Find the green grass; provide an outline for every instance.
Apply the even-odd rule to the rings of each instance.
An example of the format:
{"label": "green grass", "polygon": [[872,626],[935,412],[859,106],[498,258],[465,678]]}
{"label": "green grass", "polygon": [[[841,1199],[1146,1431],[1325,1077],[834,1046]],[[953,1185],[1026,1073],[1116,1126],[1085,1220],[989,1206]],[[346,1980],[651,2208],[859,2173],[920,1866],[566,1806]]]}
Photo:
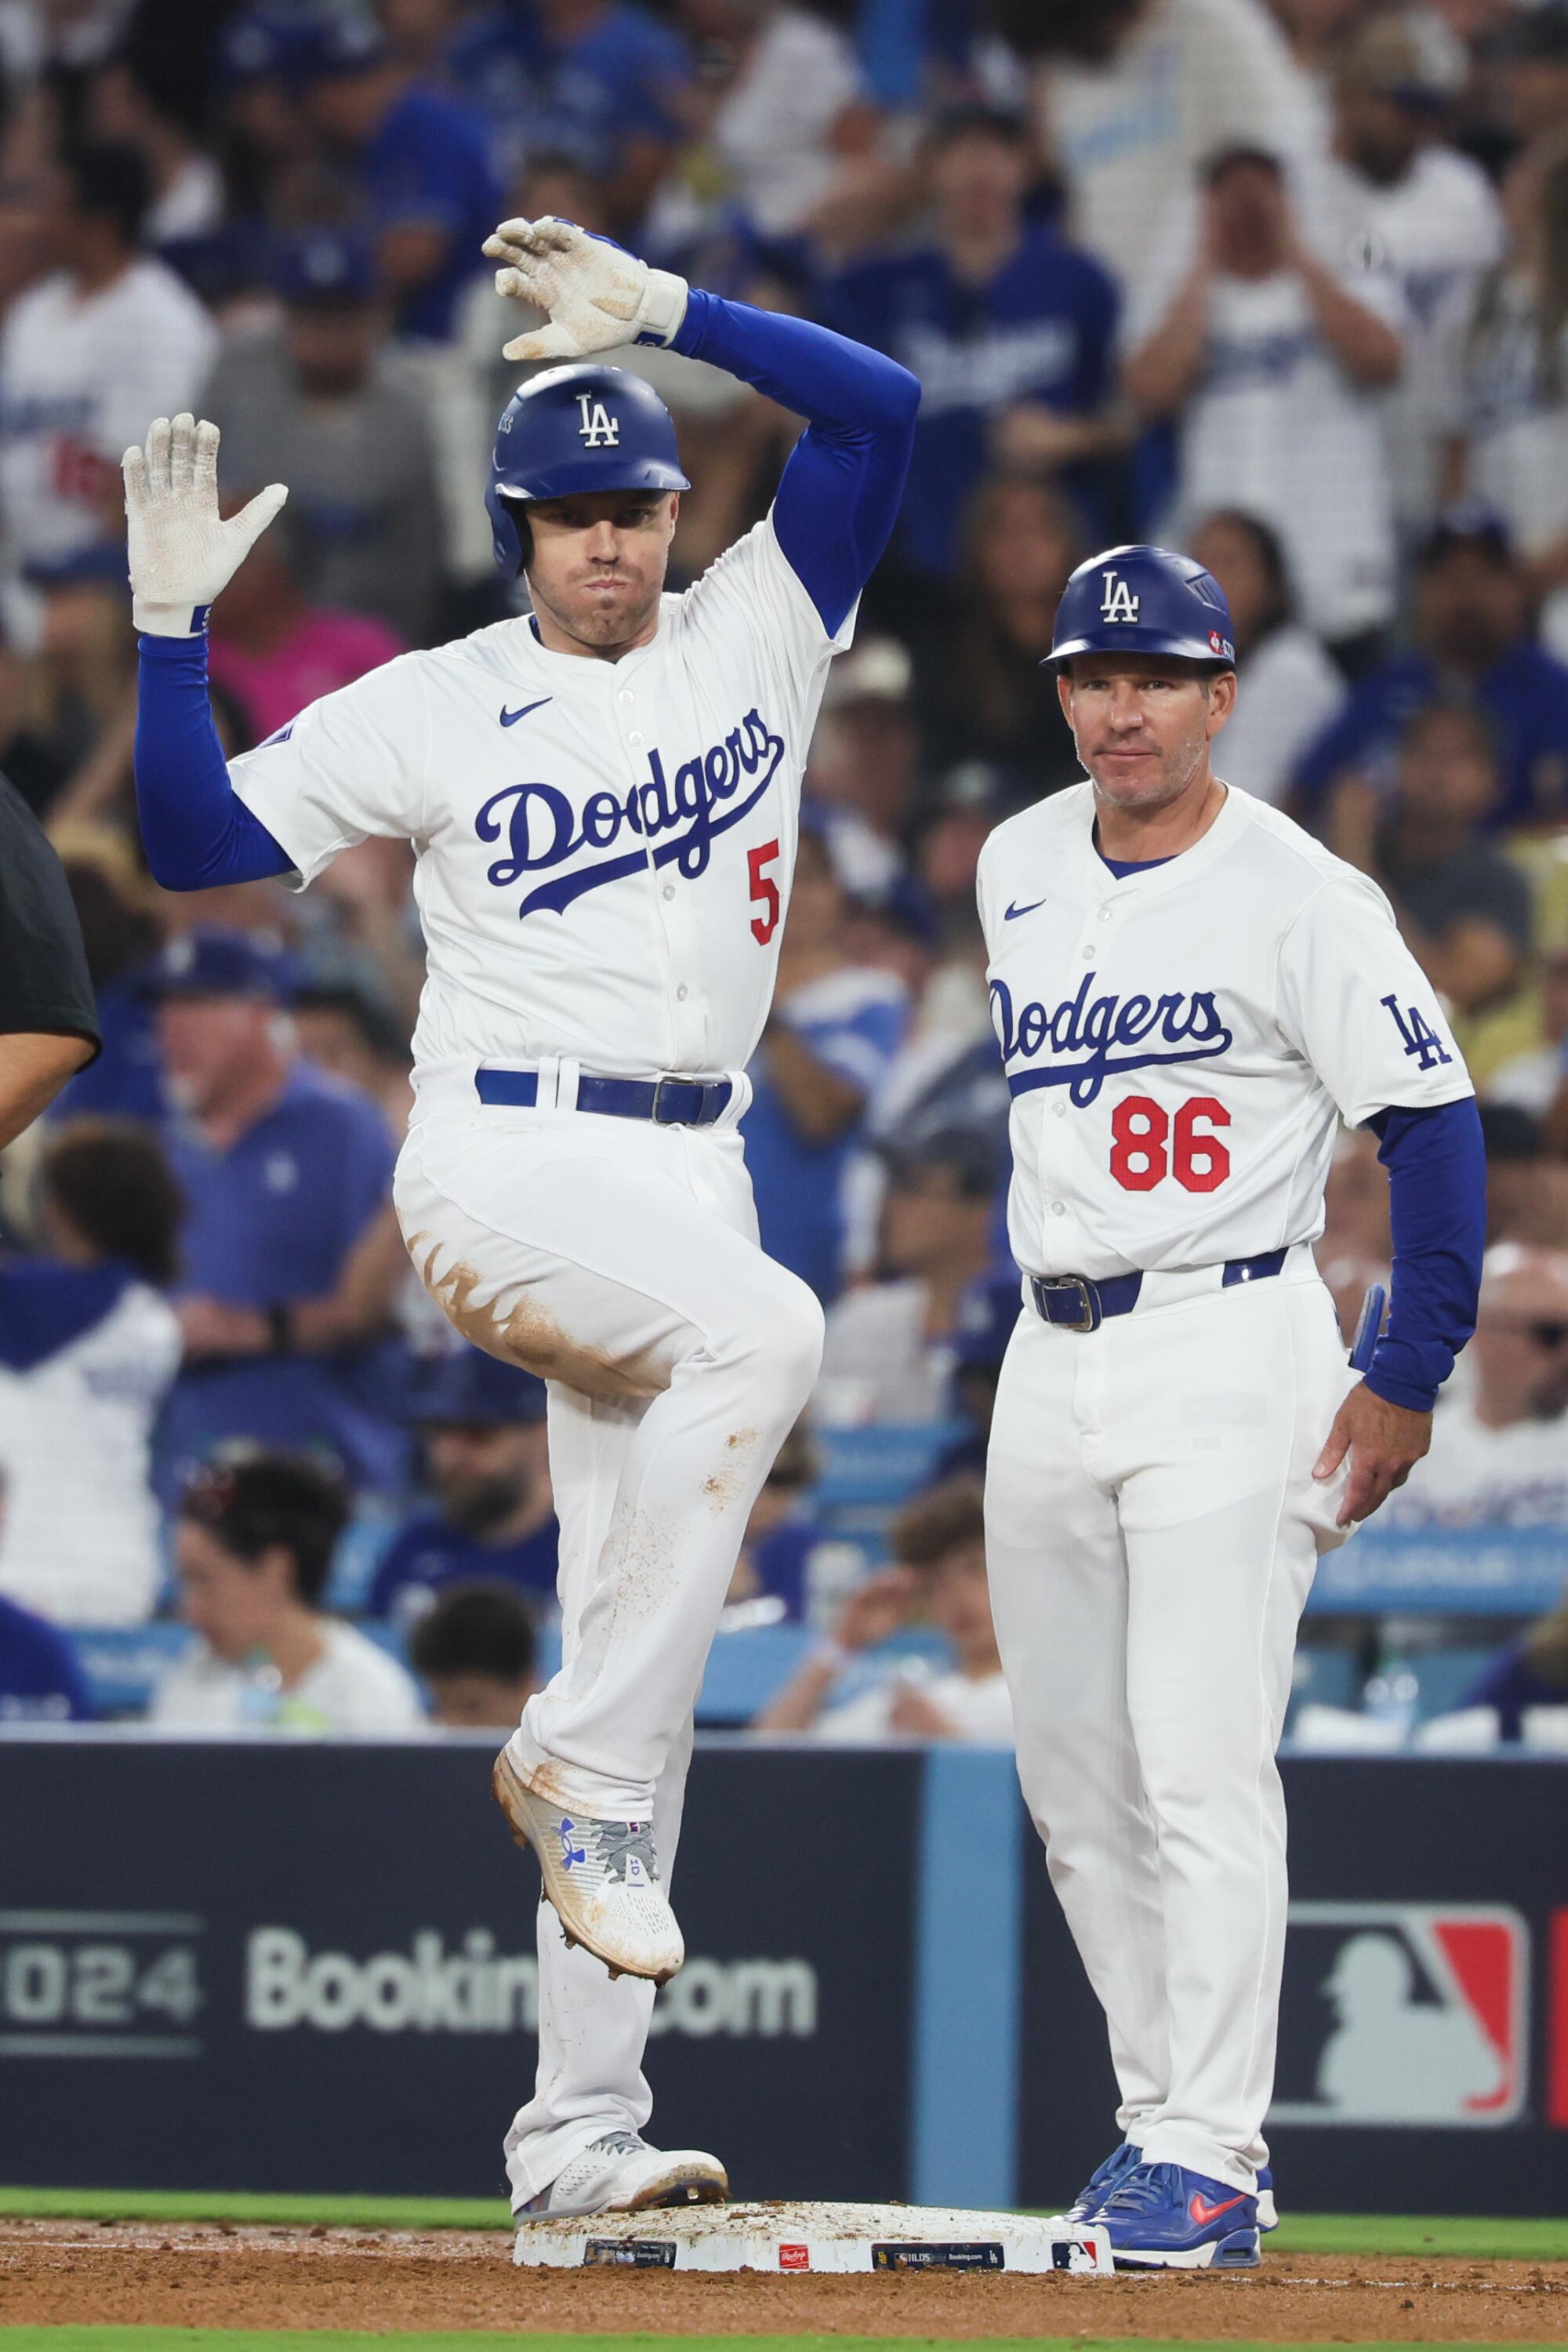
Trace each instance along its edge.
{"label": "green grass", "polygon": [[[0,2215],[16,2217],[199,2222],[308,2227],[321,2225],[373,2230],[507,2229],[509,2211],[503,2200],[271,2195],[250,2193],[0,2189]],[[1568,2219],[1289,2214],[1267,2245],[1274,2253],[1568,2261]]]}

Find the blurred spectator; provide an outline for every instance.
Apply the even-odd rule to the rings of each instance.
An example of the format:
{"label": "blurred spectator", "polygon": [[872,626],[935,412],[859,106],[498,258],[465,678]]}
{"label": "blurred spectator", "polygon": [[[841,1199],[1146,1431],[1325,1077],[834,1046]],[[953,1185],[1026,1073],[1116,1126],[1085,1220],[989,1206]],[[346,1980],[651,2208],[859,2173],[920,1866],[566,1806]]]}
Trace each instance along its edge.
{"label": "blurred spectator", "polygon": [[432,1696],[431,1719],[442,1728],[510,1733],[517,1725],[523,1706],[538,1687],[535,1630],[527,1608],[510,1585],[471,1581],[444,1589],[412,1629],[409,1643],[410,1663]]}
{"label": "blurred spectator", "polygon": [[985,471],[992,450],[1044,469],[1071,466],[1112,446],[1121,429],[1108,415],[1117,310],[1114,283],[1098,264],[1049,230],[1026,224],[1023,208],[1031,166],[1025,127],[1006,114],[974,107],[939,118],[930,133],[923,168],[933,203],[931,241],[911,250],[889,249],[867,257],[826,289],[821,306],[826,321],[885,351],[921,378],[922,397],[909,480],[893,546],[915,572],[947,576],[958,567],[963,511]]}
{"label": "blurred spectator", "polygon": [[100,557],[107,575],[123,581],[119,459],[126,445],[144,436],[150,418],[191,407],[218,339],[210,315],[163,264],[139,252],[139,240],[150,194],[147,168],[127,146],[97,145],[69,150],[60,158],[49,240],[54,269],[13,303],[0,332],[0,489],[8,561],[36,579],[52,578],[85,557]]}
{"label": "blurred spectator", "polygon": [[1279,24],[1291,56],[1319,106],[1326,131],[1335,70],[1342,53],[1366,13],[1366,0],[1267,0],[1271,13]]}
{"label": "blurred spectator", "polygon": [[1513,169],[1506,190],[1514,248],[1479,289],[1467,347],[1462,425],[1466,438],[1456,446],[1454,480],[1460,480],[1499,513],[1526,563],[1532,591],[1547,599],[1543,632],[1553,651],[1568,655],[1568,157],[1559,142],[1541,153],[1527,155]]}
{"label": "blurred spectator", "polygon": [[1488,1251],[1475,1335],[1466,1354],[1472,1376],[1463,1391],[1445,1399],[1434,1423],[1431,1450],[1383,1509],[1387,1525],[1401,1527],[1528,1527],[1568,1523],[1568,1253],[1500,1242]]}
{"label": "blurred spectator", "polygon": [[1026,788],[1020,792],[1007,771],[987,761],[972,758],[962,761],[939,777],[917,829],[913,857],[915,875],[932,908],[942,941],[952,948],[972,943],[978,957],[983,953],[976,899],[976,870],[980,853],[994,826],[1033,795]]}
{"label": "blurred spectator", "polygon": [[1297,771],[1297,789],[1310,805],[1327,801],[1320,824],[1332,846],[1351,854],[1365,835],[1370,806],[1391,790],[1398,740],[1408,719],[1429,702],[1471,700],[1489,718],[1497,733],[1503,790],[1490,821],[1500,826],[1560,818],[1568,803],[1568,669],[1534,642],[1530,631],[1528,590],[1499,520],[1486,509],[1466,506],[1446,514],[1421,550],[1415,574],[1411,646],[1388,656],[1359,676],[1342,712],[1308,750]]}
{"label": "blurred spectator", "polygon": [[1189,552],[1218,579],[1231,610],[1237,662],[1237,699],[1218,758],[1228,780],[1275,806],[1285,801],[1298,763],[1305,750],[1334,719],[1345,700],[1344,681],[1317,636],[1296,620],[1284,551],[1277,532],[1258,517],[1236,509],[1219,509],[1202,521],[1186,542]]}
{"label": "blurred spectator", "polygon": [[1378,243],[1400,285],[1406,311],[1405,369],[1384,410],[1384,446],[1397,510],[1406,528],[1428,529],[1439,500],[1441,445],[1459,404],[1464,339],[1480,278],[1501,256],[1505,233],[1501,209],[1485,172],[1442,137],[1454,100],[1464,89],[1468,64],[1463,46],[1429,9],[1407,7],[1371,18],[1339,62],[1335,97],[1336,193],[1351,219]]}
{"label": "blurred spectator", "polygon": [[[900,1513],[890,1535],[895,1565],[873,1576],[850,1597],[835,1629],[757,1718],[753,1729],[773,1733],[812,1732],[822,1738],[852,1741],[906,1737],[1011,1747],[1013,1737],[1010,1704],[997,1654],[987,1581],[981,1489],[970,1480],[954,1480],[919,1496]],[[861,1679],[861,1689],[837,1696],[850,1668],[920,1615],[947,1637],[954,1665],[939,1674],[919,1656],[881,1662],[886,1671]]]}
{"label": "blurred spectator", "polygon": [[379,1103],[391,1132],[397,1137],[405,1131],[412,1104],[411,1057],[407,1027],[397,1021],[379,996],[348,982],[309,984],[295,991],[290,1006],[300,1053],[317,1067],[356,1088]]}
{"label": "blurred spectator", "polygon": [[68,847],[61,860],[80,927],[102,1043],[99,1058],[69,1080],[50,1110],[55,1119],[93,1114],[156,1121],[165,1111],[153,1008],[139,982],[160,944],[160,927],[151,908],[149,885],[132,867],[130,856],[111,835],[92,849]]}
{"label": "blurred spectator", "polygon": [[1488,1163],[1488,1239],[1558,1248],[1568,1231],[1568,1162],[1552,1156],[1548,1150],[1548,1121],[1536,1118],[1516,1104],[1483,1099],[1479,1105]]}
{"label": "blurred spectator", "polygon": [[92,1720],[96,1712],[72,1644],[43,1618],[0,1596],[0,1724]]}
{"label": "blurred spectator", "polygon": [[1434,984],[1459,1014],[1472,1014],[1500,1001],[1514,989],[1530,946],[1531,916],[1530,885],[1517,866],[1481,834],[1481,825],[1495,808],[1500,791],[1495,740],[1484,713],[1436,704],[1412,717],[1401,735],[1395,793],[1377,839],[1373,871],[1391,898],[1405,938]]}
{"label": "blurred spectator", "polygon": [[68,1077],[91,1061],[99,1046],[98,1024],[80,931],[60,863],[33,814],[11,784],[0,775],[0,1150],[12,1142],[48,1107]]}
{"label": "blurred spectator", "polygon": [[139,55],[111,58],[94,77],[88,92],[86,120],[95,141],[133,148],[147,168],[151,196],[142,229],[148,243],[160,248],[210,236],[219,226],[225,207],[224,178],[215,158],[201,146],[201,122],[193,117],[185,84],[174,76],[159,72],[143,47]]}
{"label": "blurred spectator", "polygon": [[868,635],[832,664],[820,718],[810,749],[805,791],[813,818],[826,835],[835,870],[846,891],[857,897],[881,901],[894,888],[905,864],[902,837],[919,790],[922,742],[910,702],[914,668],[909,648],[897,636]]}
{"label": "blurred spectator", "polygon": [[285,971],[278,955],[245,933],[207,929],[174,938],[148,982],[157,998],[161,1057],[175,1115],[169,1127],[170,1157],[189,1206],[180,1314],[187,1357],[161,1432],[161,1461],[177,1475],[222,1440],[250,1436],[270,1445],[330,1448],[359,1486],[396,1489],[407,1450],[392,1389],[397,1353],[384,1338],[406,1261],[388,1202],[395,1146],[378,1112],[365,1098],[300,1061],[284,1006]]}
{"label": "blurred spectator", "polygon": [[[354,611],[336,610],[307,600],[295,559],[296,535],[286,512],[271,526],[211,608],[209,670],[217,686],[232,697],[250,730],[251,740],[258,743],[292,719],[308,705],[407,650],[405,643],[384,623]],[[246,502],[225,499],[226,509]]]}
{"label": "blurred spectator", "polygon": [[1534,1708],[1568,1709],[1568,1593],[1555,1609],[1533,1623],[1523,1635],[1510,1643],[1491,1663],[1460,1702],[1461,1708],[1491,1707],[1498,1717],[1498,1737],[1511,1743],[1524,1737],[1524,1715]]}
{"label": "blurred spectator", "polygon": [[964,1424],[964,1433],[943,1453],[936,1468],[938,1481],[959,1476],[984,1478],[1001,1364],[1021,1313],[1021,1286],[1016,1266],[1005,1270],[988,1273],[970,1285],[961,1300],[952,1345],[951,1400],[953,1417]]}
{"label": "blurred spectator", "polygon": [[674,150],[678,113],[691,71],[687,49],[671,26],[636,0],[495,0],[458,33],[449,54],[449,73],[468,98],[482,109],[491,127],[492,150],[504,174],[524,152],[548,147],[570,155],[595,176],[610,230],[620,234],[634,229]]}
{"label": "blurred spectator", "polygon": [[1493,1102],[1515,1105],[1540,1118],[1551,1109],[1568,1077],[1568,947],[1559,947],[1543,963],[1542,971],[1541,1017],[1544,1043],[1509,1060],[1500,1066],[1489,1082],[1488,1092]]}
{"label": "blurred spectator", "polygon": [[442,529],[433,448],[423,404],[387,356],[385,310],[377,299],[373,247],[360,234],[324,226],[291,235],[275,251],[270,277],[285,308],[278,326],[226,341],[202,395],[201,413],[221,427],[224,480],[233,489],[283,480],[290,491],[286,517],[302,589],[312,604],[379,619],[408,642],[428,643],[441,574]]}
{"label": "blurred spectator", "polygon": [[1552,142],[1568,125],[1568,6],[1563,0],[1536,0],[1534,5],[1513,6],[1493,41],[1493,57],[1500,76],[1508,129],[1527,150]]}
{"label": "blurred spectator", "polygon": [[963,518],[963,561],[953,583],[931,583],[909,609],[917,704],[931,761],[939,768],[976,758],[1005,766],[1031,797],[1081,779],[1073,739],[1061,711],[1054,673],[1040,667],[1050,650],[1056,609],[1067,579],[1089,551],[1076,509],[1059,487],[1018,472],[984,477]]}
{"label": "blurred spectator", "polygon": [[489,164],[481,125],[468,109],[439,90],[422,85],[393,57],[374,20],[347,12],[328,17],[301,65],[306,118],[352,170],[363,214],[375,237],[378,274],[396,304],[398,330],[411,338],[441,341],[450,334],[454,302],[466,281],[484,270],[481,245],[498,218],[499,187]]}
{"label": "blurred spectator", "polygon": [[731,1605],[769,1599],[779,1603],[778,1617],[799,1622],[808,1613],[810,1559],[822,1538],[810,1515],[808,1491],[816,1474],[816,1455],[807,1426],[802,1422],[785,1438],[749,1518],[728,1599]]}
{"label": "blurred spectator", "polygon": [[808,824],[803,825],[773,1003],[751,1073],[754,1097],[742,1123],[763,1248],[828,1300],[839,1289],[845,1230],[844,1181],[868,1111],[904,1028],[908,1005],[902,982],[887,971],[851,963],[844,944],[846,903],[822,834]]}
{"label": "blurred spectator", "polygon": [[1192,191],[1198,168],[1217,151],[1245,143],[1285,159],[1302,156],[1313,144],[1318,110],[1274,22],[1258,0],[995,0],[997,23],[1022,58],[1037,69],[1037,106],[1043,143],[1065,178],[1076,232],[1123,285],[1135,289],[1172,209]]}
{"label": "blurred spectator", "polygon": [[416,1513],[401,1529],[379,1565],[367,1602],[368,1613],[408,1623],[447,1588],[473,1580],[500,1581],[541,1602],[552,1601],[556,1585],[558,1536],[548,1465],[545,1383],[538,1378],[466,1346],[428,1364],[416,1381],[410,1413],[419,1436],[426,1472],[438,1508]]}
{"label": "blurred spectator", "polygon": [[1176,420],[1175,517],[1161,528],[1182,538],[1191,521],[1218,507],[1239,507],[1269,522],[1282,539],[1305,620],[1352,656],[1394,617],[1395,589],[1394,520],[1377,399],[1401,374],[1404,307],[1394,280],[1370,255],[1316,250],[1296,211],[1278,157],[1251,142],[1222,151],[1207,164],[1202,202],[1179,213],[1152,261],[1127,325],[1126,389],[1150,417]]}
{"label": "blurred spectator", "polygon": [[150,1719],[161,1730],[225,1732],[251,1727],[310,1736],[405,1736],[425,1720],[416,1688],[401,1665],[361,1632],[325,1614],[321,1605],[334,1550],[348,1518],[347,1496],[335,1474],[307,1457],[247,1448],[199,1471],[180,1496],[174,1542],[182,1615],[200,1637],[196,1647],[172,1665],[154,1691]]}
{"label": "blurred spectator", "polygon": [[84,1119],[53,1132],[41,1159],[37,1187],[40,1255],[0,1265],[0,1456],[7,1496],[0,1534],[0,1590],[59,1623],[134,1624],[151,1615],[162,1576],[159,1523],[150,1479],[150,1434],[181,1358],[179,1324],[163,1295],[176,1278],[180,1196],[155,1140],[136,1129]]}
{"label": "blurred spectator", "polygon": [[940,1421],[946,1407],[961,1303],[967,1286],[986,1267],[990,1221],[997,1171],[993,1153],[980,1139],[957,1131],[935,1138],[916,1152],[892,1157],[882,1213],[882,1260],[886,1277],[847,1292],[829,1311],[823,1364],[814,1402],[814,1417],[824,1424]]}
{"label": "blurred spectator", "polygon": [[677,0],[677,19],[694,45],[700,69],[682,111],[694,120],[697,136],[683,151],[650,208],[647,234],[660,249],[680,249],[737,215],[763,240],[788,237],[816,223],[832,233],[841,159],[873,138],[875,126],[852,43],[817,10],[784,0]]}

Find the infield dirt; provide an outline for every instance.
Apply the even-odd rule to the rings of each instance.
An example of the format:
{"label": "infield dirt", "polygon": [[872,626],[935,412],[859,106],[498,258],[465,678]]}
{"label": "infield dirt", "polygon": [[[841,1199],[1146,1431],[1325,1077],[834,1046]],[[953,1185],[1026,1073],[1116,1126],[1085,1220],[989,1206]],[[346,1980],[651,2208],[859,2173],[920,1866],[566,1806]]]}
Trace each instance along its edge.
{"label": "infield dirt", "polygon": [[195,2327],[526,2330],[530,2332],[906,2336],[912,2337],[1142,2336],[1195,2341],[1561,2343],[1568,2338],[1568,2264],[1268,2254],[1259,2272],[1222,2277],[1182,2273],[1096,2280],[972,2274],[836,2277],[516,2270],[506,2234],[14,2221],[0,2222],[0,2324]]}

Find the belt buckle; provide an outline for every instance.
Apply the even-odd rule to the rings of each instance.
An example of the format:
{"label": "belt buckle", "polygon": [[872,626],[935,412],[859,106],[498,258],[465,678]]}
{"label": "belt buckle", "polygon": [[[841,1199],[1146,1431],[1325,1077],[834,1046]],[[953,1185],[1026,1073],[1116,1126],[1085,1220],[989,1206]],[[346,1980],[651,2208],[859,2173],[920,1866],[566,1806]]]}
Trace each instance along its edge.
{"label": "belt buckle", "polygon": [[679,1086],[690,1083],[672,1074],[663,1074],[653,1081],[653,1097],[649,1114],[650,1120],[656,1124],[670,1124],[682,1123],[673,1115],[668,1118],[664,1117],[661,1106],[662,1090],[667,1085]]}
{"label": "belt buckle", "polygon": [[1057,1324],[1057,1328],[1085,1333],[1091,1332],[1099,1328],[1102,1318],[1095,1290],[1087,1278],[1075,1276],[1044,1278],[1044,1287],[1053,1291],[1078,1290],[1084,1312],[1079,1321]]}

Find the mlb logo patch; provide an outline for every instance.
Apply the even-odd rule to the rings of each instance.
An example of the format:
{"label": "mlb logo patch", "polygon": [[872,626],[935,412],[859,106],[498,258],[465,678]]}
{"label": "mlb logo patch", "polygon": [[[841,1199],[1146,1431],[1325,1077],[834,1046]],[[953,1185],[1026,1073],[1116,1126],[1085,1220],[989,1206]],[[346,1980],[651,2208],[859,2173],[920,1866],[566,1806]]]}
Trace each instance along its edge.
{"label": "mlb logo patch", "polygon": [[1527,2082],[1529,1929],[1520,1913],[1502,1906],[1301,1903],[1290,1906],[1276,2102],[1268,2118],[1271,2125],[1491,2127],[1510,2123],[1521,2112]]}

